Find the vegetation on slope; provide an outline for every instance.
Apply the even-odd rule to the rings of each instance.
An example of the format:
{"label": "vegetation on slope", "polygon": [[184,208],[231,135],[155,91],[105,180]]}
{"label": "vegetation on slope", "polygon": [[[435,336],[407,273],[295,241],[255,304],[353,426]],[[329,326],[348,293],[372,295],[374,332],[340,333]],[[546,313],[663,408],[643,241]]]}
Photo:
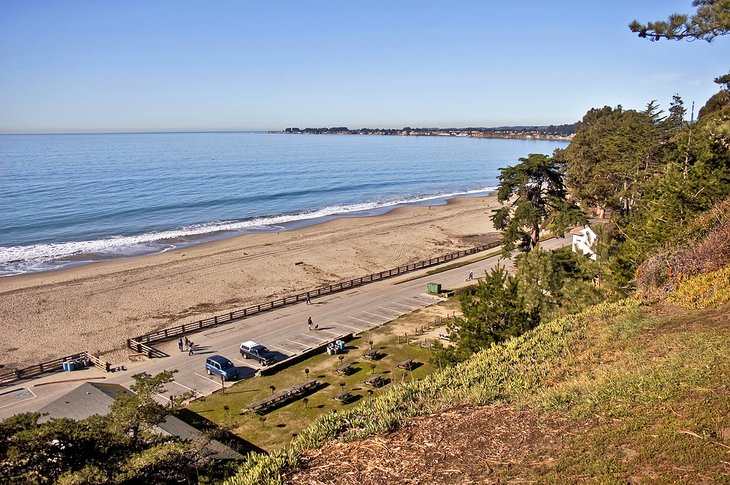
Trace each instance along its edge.
{"label": "vegetation on slope", "polygon": [[420,381],[404,384],[390,389],[382,395],[370,401],[368,406],[326,415],[298,435],[286,449],[267,455],[251,454],[239,474],[225,482],[232,485],[264,483],[282,483],[283,470],[297,465],[301,451],[318,447],[328,439],[354,440],[375,434],[394,430],[414,416],[436,413],[464,403],[483,405],[499,400],[514,399],[548,382],[551,376],[560,372],[560,367],[570,362],[559,357],[569,355],[576,344],[587,337],[587,330],[592,322],[628,312],[638,312],[639,304],[632,299],[614,303],[600,304],[580,314],[561,318],[542,325],[526,334],[480,352],[467,361],[431,374]]}
{"label": "vegetation on slope", "polygon": [[[727,477],[726,463],[730,428],[730,390],[726,384],[730,371],[730,348],[725,344],[730,337],[729,295],[714,300],[720,306],[697,313],[665,306],[647,307],[635,299],[599,304],[584,312],[550,321],[521,336],[479,352],[461,364],[436,372],[420,381],[395,387],[371,401],[369,406],[326,415],[300,434],[287,449],[268,455],[252,455],[237,476],[226,482],[230,484],[283,483],[287,472],[299,481],[304,480],[312,470],[329,470],[330,476],[314,475],[318,480],[335,479],[347,483],[347,478],[335,472],[345,466],[335,458],[337,444],[395,430],[410,422],[409,434],[418,433],[411,418],[439,413],[460,406],[497,406],[501,413],[491,413],[478,434],[491,433],[502,416],[517,408],[528,416],[540,416],[540,426],[560,427],[548,436],[563,435],[559,443],[538,442],[529,452],[543,460],[503,456],[503,467],[498,460],[472,467],[470,479],[492,477],[530,479],[556,483],[591,477],[610,483],[621,483],[642,478],[661,479],[667,483],[699,477],[717,480]],[[362,483],[375,483],[385,478],[383,466],[363,466],[356,477]],[[492,449],[477,452],[462,443],[454,467],[467,469],[463,454],[481,455],[495,453]],[[426,480],[449,463],[443,455],[436,469],[413,469],[409,472]],[[368,445],[345,448],[350,461],[359,459],[352,450],[368,450]],[[717,272],[709,283],[722,286],[724,276]],[[371,465],[385,458],[368,454]],[[440,426],[441,432],[449,436],[448,426]],[[382,446],[387,446],[388,436],[379,439]],[[687,279],[691,284],[707,275]],[[305,468],[286,472],[303,464]]]}

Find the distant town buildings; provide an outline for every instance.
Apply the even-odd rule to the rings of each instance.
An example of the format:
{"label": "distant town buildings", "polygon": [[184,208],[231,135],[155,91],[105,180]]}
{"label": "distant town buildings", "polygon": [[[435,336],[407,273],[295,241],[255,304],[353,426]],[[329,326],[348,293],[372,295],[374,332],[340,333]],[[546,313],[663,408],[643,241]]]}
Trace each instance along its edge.
{"label": "distant town buildings", "polygon": [[534,126],[530,127],[524,126],[489,128],[478,127],[474,128],[417,128],[405,127],[401,129],[389,129],[371,128],[349,129],[345,127],[317,128],[287,128],[282,132],[275,133],[298,134],[327,134],[350,135],[379,135],[402,136],[444,136],[482,138],[533,139],[548,140],[570,140],[575,132],[575,124],[565,124],[567,125]]}

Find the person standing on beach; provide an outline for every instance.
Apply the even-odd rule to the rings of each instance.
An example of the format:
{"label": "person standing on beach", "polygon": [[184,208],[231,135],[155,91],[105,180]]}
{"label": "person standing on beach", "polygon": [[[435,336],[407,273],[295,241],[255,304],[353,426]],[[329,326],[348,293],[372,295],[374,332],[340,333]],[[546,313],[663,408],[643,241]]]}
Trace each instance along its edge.
{"label": "person standing on beach", "polygon": [[182,352],[183,350],[183,339],[181,338],[178,339],[178,343],[179,351]]}

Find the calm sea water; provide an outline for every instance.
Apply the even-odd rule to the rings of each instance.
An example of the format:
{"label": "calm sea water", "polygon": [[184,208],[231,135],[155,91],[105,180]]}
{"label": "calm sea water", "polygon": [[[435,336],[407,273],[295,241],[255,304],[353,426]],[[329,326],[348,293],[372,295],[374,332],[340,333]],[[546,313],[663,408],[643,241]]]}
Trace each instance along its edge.
{"label": "calm sea water", "polygon": [[254,133],[168,133],[162,134],[14,135],[0,135],[0,275],[4,276],[52,269],[104,259],[151,253],[244,232],[280,230],[339,216],[377,214],[402,204],[439,203],[452,195],[485,193],[495,188],[499,169],[530,153],[550,153],[565,142],[429,137],[294,135]]}

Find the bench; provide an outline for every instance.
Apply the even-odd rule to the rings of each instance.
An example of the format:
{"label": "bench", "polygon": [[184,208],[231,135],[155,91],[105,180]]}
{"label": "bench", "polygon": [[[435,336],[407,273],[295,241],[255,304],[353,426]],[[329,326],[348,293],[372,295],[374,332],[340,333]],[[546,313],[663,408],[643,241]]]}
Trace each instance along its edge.
{"label": "bench", "polygon": [[246,408],[260,414],[264,413],[271,408],[297,398],[310,391],[316,388],[319,384],[317,380],[313,379],[301,384],[290,387],[272,395],[260,401],[255,402],[248,405]]}
{"label": "bench", "polygon": [[345,390],[344,391],[337,393],[332,399],[336,400],[341,403],[345,404],[351,400],[352,396],[349,391]]}
{"label": "bench", "polygon": [[365,379],[364,383],[367,385],[374,387],[382,387],[385,383],[383,376],[378,374],[375,374]]}
{"label": "bench", "polygon": [[409,371],[413,369],[415,365],[415,363],[412,359],[408,359],[408,360],[403,361],[398,364],[397,367],[402,369],[409,370]]}
{"label": "bench", "polygon": [[337,368],[336,371],[338,374],[346,376],[350,375],[352,372],[352,364],[348,363]]}

